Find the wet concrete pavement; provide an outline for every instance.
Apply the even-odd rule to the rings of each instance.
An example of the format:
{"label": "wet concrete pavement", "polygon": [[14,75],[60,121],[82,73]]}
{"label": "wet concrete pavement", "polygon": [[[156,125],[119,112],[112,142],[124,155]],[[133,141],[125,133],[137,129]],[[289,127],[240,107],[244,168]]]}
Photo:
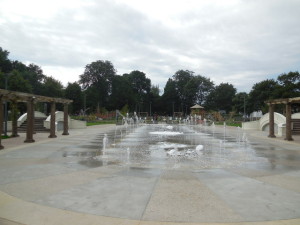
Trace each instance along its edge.
{"label": "wet concrete pavement", "polygon": [[[226,127],[226,135],[223,127],[216,127],[214,131],[197,128],[174,127],[178,132],[191,134],[171,137],[167,135],[157,136],[149,134],[153,131],[165,129],[165,127],[146,127],[127,129],[110,125],[92,127],[82,130],[71,130],[69,136],[59,136],[55,139],[49,139],[47,134],[35,134],[36,143],[23,144],[24,137],[2,141],[5,148],[0,154],[0,224],[150,224],[300,224],[300,142],[296,136],[294,142],[287,142],[280,139],[266,139],[267,134],[262,132],[249,132],[243,137],[243,131]],[[192,155],[191,150],[200,144],[204,145],[204,149],[201,155]],[[107,148],[103,150],[103,138],[105,133],[109,134]],[[174,157],[166,154],[174,148],[181,154]],[[208,137],[205,133],[211,133]]]}

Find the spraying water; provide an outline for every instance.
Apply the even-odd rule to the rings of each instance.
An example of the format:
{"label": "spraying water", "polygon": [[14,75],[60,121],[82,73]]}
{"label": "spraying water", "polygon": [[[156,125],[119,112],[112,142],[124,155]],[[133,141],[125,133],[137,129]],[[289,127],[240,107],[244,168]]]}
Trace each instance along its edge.
{"label": "spraying water", "polygon": [[102,151],[103,151],[103,155],[104,157],[106,153],[106,149],[108,142],[107,134],[104,134],[103,142],[103,146]]}

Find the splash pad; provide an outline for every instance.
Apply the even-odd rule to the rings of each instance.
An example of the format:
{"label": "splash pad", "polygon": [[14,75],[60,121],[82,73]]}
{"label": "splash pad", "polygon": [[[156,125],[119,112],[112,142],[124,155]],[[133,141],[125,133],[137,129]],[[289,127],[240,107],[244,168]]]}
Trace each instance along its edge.
{"label": "splash pad", "polygon": [[161,168],[186,169],[223,168],[227,168],[239,166],[243,164],[254,163],[262,163],[264,159],[256,156],[252,147],[248,142],[246,134],[242,134],[240,128],[236,128],[235,136],[227,135],[226,126],[225,124],[224,129],[216,131],[215,126],[207,126],[180,124],[176,125],[156,124],[144,124],[132,127],[116,127],[115,133],[110,135],[111,145],[105,147],[105,159],[101,153],[96,159],[101,160],[116,161],[120,164],[135,166]]}

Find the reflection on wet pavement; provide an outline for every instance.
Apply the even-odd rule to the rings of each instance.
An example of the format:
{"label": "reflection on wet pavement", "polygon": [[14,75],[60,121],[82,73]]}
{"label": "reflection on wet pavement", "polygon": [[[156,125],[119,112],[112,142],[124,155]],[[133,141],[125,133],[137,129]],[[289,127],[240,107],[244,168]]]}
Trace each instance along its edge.
{"label": "reflection on wet pavement", "polygon": [[210,127],[179,125],[168,126],[166,125],[145,125],[130,129],[123,127],[107,133],[107,147],[103,148],[103,143],[104,133],[99,134],[87,143],[77,146],[79,151],[72,149],[67,150],[63,152],[63,157],[70,158],[77,158],[80,165],[91,167],[102,167],[103,163],[108,164],[112,162],[121,165],[136,165],[146,167],[151,167],[192,169],[211,168],[250,167],[256,168],[257,166],[271,169],[282,168],[300,167],[297,162],[300,160],[300,155],[295,151],[287,151],[278,146],[250,141],[245,134],[238,129],[234,132],[224,129],[221,133],[220,129],[216,132],[214,128]]}
{"label": "reflection on wet pavement", "polygon": [[140,220],[151,221],[202,223],[232,222],[238,224],[239,222],[281,220],[299,218],[300,214],[300,151],[293,145],[257,139],[253,136],[249,136],[240,129],[194,125],[143,124],[139,126],[116,126],[109,129],[93,128],[79,134],[57,140],[53,146],[51,141],[35,145],[25,146],[21,149],[7,152],[0,157],[0,190],[11,195],[36,204],[82,213],[110,217]]}

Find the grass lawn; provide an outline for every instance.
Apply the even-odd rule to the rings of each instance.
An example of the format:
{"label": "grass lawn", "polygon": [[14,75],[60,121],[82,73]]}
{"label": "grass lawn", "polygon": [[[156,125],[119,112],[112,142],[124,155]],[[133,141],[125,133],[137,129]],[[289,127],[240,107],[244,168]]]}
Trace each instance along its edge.
{"label": "grass lawn", "polygon": [[[242,123],[240,122],[226,122],[226,126],[229,126],[242,127]],[[215,122],[215,125],[224,125],[224,122]]]}
{"label": "grass lawn", "polygon": [[99,125],[108,124],[114,124],[117,122],[114,120],[104,120],[100,121],[87,121],[87,126]]}
{"label": "grass lawn", "polygon": [[11,137],[9,136],[7,136],[3,135],[2,134],[1,139],[7,139]]}

